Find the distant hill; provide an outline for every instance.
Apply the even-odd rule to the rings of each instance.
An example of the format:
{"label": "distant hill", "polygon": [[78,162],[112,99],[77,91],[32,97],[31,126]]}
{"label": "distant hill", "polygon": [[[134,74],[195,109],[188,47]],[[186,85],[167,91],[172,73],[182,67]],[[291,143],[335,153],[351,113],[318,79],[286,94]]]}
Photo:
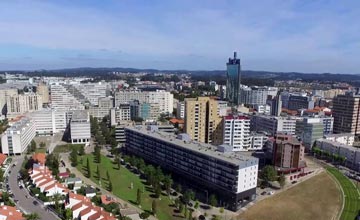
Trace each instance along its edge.
{"label": "distant hill", "polygon": [[[96,68],[84,67],[82,68],[61,69],[53,70],[23,71],[6,71],[9,73],[22,73],[31,76],[74,76],[105,77],[111,73],[114,72],[137,73],[144,72],[152,74],[155,73],[191,74],[193,79],[206,81],[213,80],[219,82],[226,80],[226,70],[213,70],[209,71],[205,70],[199,70],[195,71],[187,70],[166,70],[148,69],[126,68],[117,67],[111,68]],[[360,85],[360,74],[343,74],[321,73],[310,73],[288,72],[253,71],[251,70],[242,70],[242,78],[274,80],[301,80],[306,81],[347,82],[357,86]]]}

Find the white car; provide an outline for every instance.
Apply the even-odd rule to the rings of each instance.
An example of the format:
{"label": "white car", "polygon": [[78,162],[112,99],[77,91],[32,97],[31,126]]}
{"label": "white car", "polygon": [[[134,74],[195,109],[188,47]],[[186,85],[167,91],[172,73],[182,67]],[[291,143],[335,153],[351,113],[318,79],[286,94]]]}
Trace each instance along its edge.
{"label": "white car", "polygon": [[273,195],[275,193],[273,191],[269,191],[268,194],[269,195]]}

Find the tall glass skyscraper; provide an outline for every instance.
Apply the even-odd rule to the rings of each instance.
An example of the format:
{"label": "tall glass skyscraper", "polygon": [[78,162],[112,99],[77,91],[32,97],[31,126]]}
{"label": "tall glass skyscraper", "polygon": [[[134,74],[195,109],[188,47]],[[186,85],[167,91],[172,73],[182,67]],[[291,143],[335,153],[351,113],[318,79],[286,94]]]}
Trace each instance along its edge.
{"label": "tall glass skyscraper", "polygon": [[234,105],[238,105],[239,103],[239,94],[241,79],[241,70],[240,59],[237,59],[237,54],[238,53],[234,52],[234,58],[229,58],[229,60],[227,64],[227,78],[226,95],[227,99],[230,103]]}

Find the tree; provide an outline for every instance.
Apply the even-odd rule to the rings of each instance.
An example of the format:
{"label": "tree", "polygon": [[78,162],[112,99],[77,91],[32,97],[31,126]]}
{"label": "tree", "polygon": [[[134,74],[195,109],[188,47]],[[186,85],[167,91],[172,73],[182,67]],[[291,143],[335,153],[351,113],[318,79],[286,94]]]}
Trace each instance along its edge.
{"label": "tree", "polygon": [[211,194],[209,198],[210,205],[214,207],[217,205],[217,199],[215,195],[213,194]]}
{"label": "tree", "polygon": [[144,212],[140,214],[140,218],[142,219],[146,219],[149,218],[150,214],[148,212]]}
{"label": "tree", "polygon": [[278,181],[281,188],[283,188],[284,187],[286,183],[286,179],[284,175],[282,175],[284,174],[280,175]]}
{"label": "tree", "polygon": [[174,200],[174,204],[176,208],[179,208],[180,201],[179,198],[177,198]]}
{"label": "tree", "polygon": [[36,150],[37,146],[36,142],[33,140],[32,139],[30,146],[30,152],[34,152]]}
{"label": "tree", "polygon": [[136,201],[138,205],[141,205],[141,201],[142,193],[140,189],[138,189],[137,192],[137,200]]}
{"label": "tree", "polygon": [[110,176],[108,170],[106,174],[107,175],[107,179],[110,180]]}
{"label": "tree", "polygon": [[262,170],[262,172],[261,176],[264,181],[268,184],[271,180],[272,181],[276,180],[276,171],[274,167],[270,165],[265,166]]}
{"label": "tree", "polygon": [[4,182],[4,172],[0,167],[0,182]]}
{"label": "tree", "polygon": [[53,195],[54,206],[56,211],[59,212],[61,210],[60,205],[60,203],[59,203],[61,199],[61,195],[58,193],[57,193]]}
{"label": "tree", "polygon": [[168,195],[171,193],[171,187],[173,183],[173,181],[170,175],[166,175],[163,180],[163,183],[166,191]]}
{"label": "tree", "polygon": [[40,218],[39,214],[37,213],[32,213],[24,215],[26,219],[27,220],[39,220]]}
{"label": "tree", "polygon": [[101,163],[101,155],[100,148],[97,144],[94,149],[95,159],[97,163]]}
{"label": "tree", "polygon": [[221,220],[220,216],[215,215],[210,219],[213,220]]}
{"label": "tree", "polygon": [[177,184],[176,189],[177,192],[180,193],[181,193],[182,190],[182,186],[179,184]]}
{"label": "tree", "polygon": [[192,220],[193,210],[191,209],[190,208],[189,213],[188,220]]}
{"label": "tree", "polygon": [[119,170],[120,170],[121,166],[121,162],[119,154],[116,154],[115,159],[115,161],[117,165]]}
{"label": "tree", "polygon": [[161,188],[159,184],[158,184],[154,186],[154,189],[156,198],[159,198],[161,194]]}
{"label": "tree", "polygon": [[156,200],[153,200],[152,203],[152,212],[155,217],[157,213],[157,205]]}
{"label": "tree", "polygon": [[70,154],[71,165],[74,167],[76,167],[78,164],[78,153],[75,148],[73,148]]}
{"label": "tree", "polygon": [[220,207],[219,211],[222,215],[224,212],[224,207]]}
{"label": "tree", "polygon": [[84,145],[80,145],[79,150],[79,154],[80,156],[85,155],[85,146]]}
{"label": "tree", "polygon": [[43,142],[40,143],[40,148],[45,148],[46,146],[47,145]]}
{"label": "tree", "polygon": [[89,158],[87,158],[87,173],[88,171],[87,175],[88,173],[88,178],[91,178],[91,170],[90,165]]}
{"label": "tree", "polygon": [[188,191],[187,189],[183,196],[184,203],[187,204],[192,200],[195,198],[195,194],[192,190],[188,189]]}
{"label": "tree", "polygon": [[68,208],[64,210],[64,214],[65,220],[72,220],[73,218],[72,214],[72,210],[69,208]]}
{"label": "tree", "polygon": [[109,180],[108,187],[108,188],[110,192],[114,189],[113,188],[112,184],[111,179],[107,179]]}
{"label": "tree", "polygon": [[184,205],[185,204],[181,203],[180,202],[178,211],[181,213],[182,213],[184,209]]}
{"label": "tree", "polygon": [[98,180],[101,180],[100,172],[99,167],[98,165],[97,168],[96,172]]}
{"label": "tree", "polygon": [[194,208],[197,209],[199,208],[199,201],[197,199],[195,202]]}

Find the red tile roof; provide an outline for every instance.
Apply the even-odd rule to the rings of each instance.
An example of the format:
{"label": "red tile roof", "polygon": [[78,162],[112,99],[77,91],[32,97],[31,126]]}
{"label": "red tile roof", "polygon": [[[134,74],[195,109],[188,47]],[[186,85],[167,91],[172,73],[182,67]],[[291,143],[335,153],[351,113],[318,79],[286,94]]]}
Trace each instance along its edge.
{"label": "red tile roof", "polygon": [[5,205],[0,207],[0,215],[6,216],[7,217],[6,220],[23,220],[25,219],[22,214],[21,212],[17,211],[15,207],[7,206]]}
{"label": "red tile roof", "polygon": [[33,157],[32,155],[33,160],[43,165],[45,165],[46,159],[46,154],[44,153],[34,153]]}
{"label": "red tile roof", "polygon": [[6,155],[0,153],[0,166],[3,165],[3,164],[5,161],[7,157]]}

